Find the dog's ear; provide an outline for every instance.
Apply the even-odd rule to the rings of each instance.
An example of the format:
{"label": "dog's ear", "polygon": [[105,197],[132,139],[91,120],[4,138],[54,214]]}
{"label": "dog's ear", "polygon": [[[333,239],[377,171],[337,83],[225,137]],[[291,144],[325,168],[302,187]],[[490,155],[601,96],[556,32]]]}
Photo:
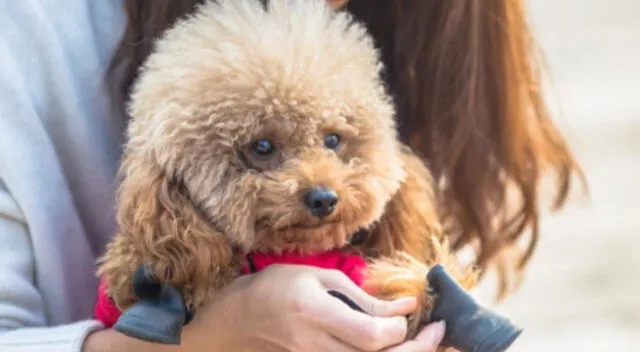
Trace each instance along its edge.
{"label": "dog's ear", "polygon": [[369,244],[373,249],[375,256],[393,257],[399,251],[405,252],[422,262],[430,262],[438,249],[434,247],[434,240],[440,241],[445,239],[439,222],[433,190],[433,184],[431,174],[421,160],[408,149],[402,149],[401,158],[406,176],[398,191],[389,202],[383,215],[372,231]]}
{"label": "dog's ear", "polygon": [[235,274],[232,268],[233,250],[229,241],[221,234],[217,232],[199,212],[191,201],[184,187],[166,174],[159,166],[151,162],[144,162],[128,157],[123,161],[122,170],[123,179],[119,189],[117,214],[118,230],[116,237],[109,245],[105,255],[102,259],[99,274],[106,278],[110,293],[118,305],[132,304],[131,279],[141,263],[148,266],[159,280],[175,285],[183,290],[188,304],[201,301],[210,289],[219,285],[216,281]]}

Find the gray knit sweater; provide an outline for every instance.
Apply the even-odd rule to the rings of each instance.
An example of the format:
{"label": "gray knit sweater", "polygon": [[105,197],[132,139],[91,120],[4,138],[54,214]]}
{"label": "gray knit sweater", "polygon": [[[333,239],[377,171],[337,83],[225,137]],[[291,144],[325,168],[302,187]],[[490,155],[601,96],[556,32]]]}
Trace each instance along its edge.
{"label": "gray knit sweater", "polygon": [[123,19],[119,0],[0,0],[0,351],[57,352],[79,352],[84,338],[91,330],[100,328],[100,324],[91,318],[96,293],[95,260],[114,231],[114,178],[119,157],[124,121],[109,105],[102,81],[105,68],[122,31]]}

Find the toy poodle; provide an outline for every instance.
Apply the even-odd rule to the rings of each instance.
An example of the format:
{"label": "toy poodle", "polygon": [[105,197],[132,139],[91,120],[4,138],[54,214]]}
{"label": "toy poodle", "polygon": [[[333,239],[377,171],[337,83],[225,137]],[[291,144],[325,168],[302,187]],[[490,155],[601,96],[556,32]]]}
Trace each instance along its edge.
{"label": "toy poodle", "polygon": [[255,0],[208,1],[191,16],[180,20],[161,37],[140,72],[131,96],[130,115],[117,204],[118,232],[101,259],[98,273],[110,300],[120,312],[133,307],[145,293],[137,281],[141,274],[177,291],[187,312],[197,312],[199,307],[238,276],[278,262],[303,263],[340,269],[371,294],[383,299],[418,296],[421,308],[409,317],[409,339],[434,318],[431,314],[437,295],[427,281],[428,271],[438,264],[465,290],[475,286],[478,273],[457,264],[439,224],[430,173],[421,160],[397,139],[393,102],[384,85],[378,51],[365,27],[345,12],[334,12],[321,0],[273,0],[267,5]]}

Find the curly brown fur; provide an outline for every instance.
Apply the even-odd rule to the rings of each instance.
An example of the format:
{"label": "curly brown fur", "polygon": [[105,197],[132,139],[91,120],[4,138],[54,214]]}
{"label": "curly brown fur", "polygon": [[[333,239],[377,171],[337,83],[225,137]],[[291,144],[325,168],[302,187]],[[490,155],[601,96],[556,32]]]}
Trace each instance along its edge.
{"label": "curly brown fur", "polygon": [[453,276],[464,288],[471,289],[476,285],[479,273],[471,268],[464,269],[450,250],[447,239],[438,223],[430,173],[417,156],[407,149],[403,149],[402,160],[406,176],[398,192],[390,201],[383,216],[373,229],[370,242],[365,245],[376,251],[369,256],[374,258],[369,266],[365,288],[372,293],[381,298],[390,300],[409,296],[418,297],[420,309],[409,317],[410,323],[408,337],[413,337],[428,321],[428,313],[432,305],[434,297],[428,294],[427,283],[425,279],[429,268],[438,263],[448,268]]}
{"label": "curly brown fur", "polygon": [[[255,0],[229,0],[206,4],[194,16],[179,22],[160,40],[142,70],[132,95],[131,116],[118,201],[118,232],[101,261],[99,274],[106,278],[110,294],[119,308],[127,308],[134,300],[130,280],[139,264],[150,265],[157,277],[178,286],[193,309],[238,275],[247,251],[283,251],[314,252],[346,247],[357,230],[365,229],[370,237],[357,249],[373,260],[368,285],[382,299],[417,294],[423,301],[423,309],[412,317],[416,326],[424,322],[430,302],[424,282],[427,267],[439,261],[453,267],[454,259],[446,247],[436,214],[429,172],[419,159],[397,141],[393,106],[380,78],[381,67],[374,44],[363,26],[354,23],[346,13],[334,14],[322,0],[274,1],[267,14]],[[301,199],[313,187],[331,188],[340,198],[334,211],[324,218],[314,217]],[[266,156],[256,151],[255,142],[267,140],[277,148]],[[329,134],[338,134],[341,142],[337,148],[328,148],[324,141]],[[473,273],[464,273],[459,278],[472,284]]]}
{"label": "curly brown fur", "polygon": [[123,163],[123,169],[130,171],[121,186],[119,207],[117,217],[120,231],[109,245],[98,274],[106,278],[110,293],[117,306],[122,309],[130,305],[135,299],[132,290],[132,275],[141,264],[148,264],[159,279],[173,284],[184,289],[187,305],[198,305],[206,298],[206,294],[219,287],[236,277],[240,261],[229,240],[214,229],[209,223],[194,207],[181,187],[156,166],[149,162],[128,157]]}

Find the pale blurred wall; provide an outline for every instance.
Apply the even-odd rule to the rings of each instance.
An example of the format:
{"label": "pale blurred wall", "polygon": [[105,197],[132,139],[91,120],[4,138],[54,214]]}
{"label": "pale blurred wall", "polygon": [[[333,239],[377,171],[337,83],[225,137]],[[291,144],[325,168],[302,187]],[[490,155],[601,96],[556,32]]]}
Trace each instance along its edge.
{"label": "pale blurred wall", "polygon": [[556,118],[585,169],[590,187],[590,198],[577,197],[564,212],[553,216],[545,215],[542,225],[542,238],[521,291],[500,307],[525,325],[526,331],[511,351],[599,351],[640,351],[640,0],[528,0],[533,29],[544,51],[549,69],[546,91]]}

